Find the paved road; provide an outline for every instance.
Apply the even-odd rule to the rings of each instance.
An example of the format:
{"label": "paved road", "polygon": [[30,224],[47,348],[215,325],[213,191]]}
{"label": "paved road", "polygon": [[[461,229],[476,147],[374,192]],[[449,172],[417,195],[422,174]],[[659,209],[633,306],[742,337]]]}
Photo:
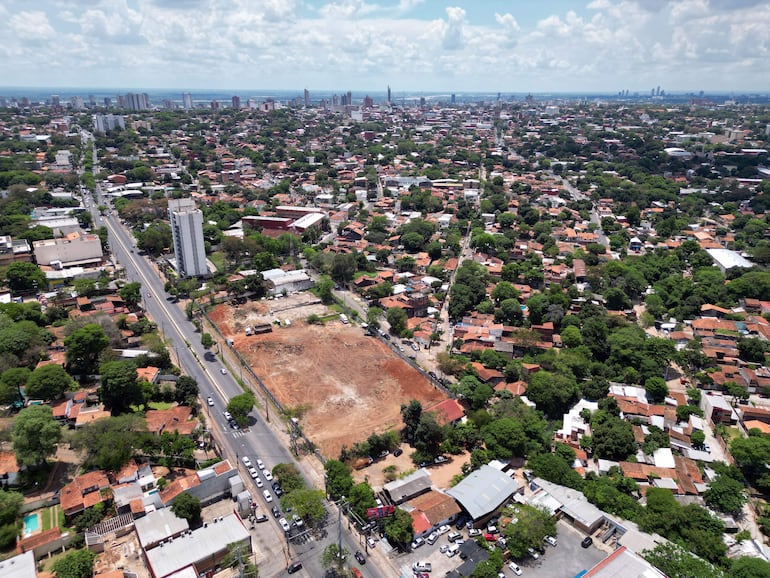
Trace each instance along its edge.
{"label": "paved road", "polygon": [[[326,545],[337,540],[336,521],[336,507],[330,506],[329,526],[326,539],[306,543],[299,547],[287,542],[283,532],[270,514],[270,506],[278,504],[278,498],[271,494],[273,501],[269,505],[261,493],[270,486],[266,481],[264,489],[258,489],[239,459],[247,455],[254,464],[259,457],[269,469],[278,463],[293,463],[304,473],[305,465],[296,461],[270,426],[254,413],[251,417],[251,426],[246,430],[236,432],[231,429],[222,415],[228,400],[243,391],[231,373],[222,374],[223,365],[214,357],[207,361],[206,351],[200,344],[200,337],[179,306],[171,301],[164,291],[164,284],[153,264],[137,254],[131,236],[120,223],[116,216],[106,215],[98,221],[98,212],[91,202],[95,222],[108,228],[110,245],[114,258],[124,267],[127,279],[141,282],[145,310],[159,326],[176,355],[180,367],[198,382],[204,409],[209,415],[207,427],[217,441],[225,457],[238,466],[247,487],[270,519],[269,523],[257,525],[255,547],[262,577],[284,575],[288,561],[301,560],[305,569],[295,576],[323,576],[319,557]],[[345,530],[342,535],[343,546],[352,553],[359,548],[358,538]],[[365,575],[381,578],[392,574],[381,571],[371,563],[366,565]],[[101,192],[97,187],[96,206],[104,203]],[[214,401],[214,407],[209,407],[205,401],[210,396]]]}

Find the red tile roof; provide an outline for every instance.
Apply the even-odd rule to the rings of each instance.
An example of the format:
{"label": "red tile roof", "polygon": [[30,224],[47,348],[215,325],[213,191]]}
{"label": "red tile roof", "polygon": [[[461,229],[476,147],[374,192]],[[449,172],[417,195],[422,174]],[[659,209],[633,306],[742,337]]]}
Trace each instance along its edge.
{"label": "red tile roof", "polygon": [[434,414],[438,423],[442,425],[454,422],[464,417],[465,411],[461,404],[457,400],[450,398],[426,410],[426,411]]}

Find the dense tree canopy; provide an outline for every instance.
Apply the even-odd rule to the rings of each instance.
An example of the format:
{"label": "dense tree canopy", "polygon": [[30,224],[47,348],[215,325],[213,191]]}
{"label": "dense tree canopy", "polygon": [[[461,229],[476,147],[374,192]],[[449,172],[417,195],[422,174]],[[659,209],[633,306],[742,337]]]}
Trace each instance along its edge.
{"label": "dense tree canopy", "polygon": [[56,446],[62,435],[61,425],[54,419],[51,407],[40,405],[32,405],[22,410],[16,417],[13,424],[12,437],[13,447],[18,464],[33,467],[38,466],[56,452]]}

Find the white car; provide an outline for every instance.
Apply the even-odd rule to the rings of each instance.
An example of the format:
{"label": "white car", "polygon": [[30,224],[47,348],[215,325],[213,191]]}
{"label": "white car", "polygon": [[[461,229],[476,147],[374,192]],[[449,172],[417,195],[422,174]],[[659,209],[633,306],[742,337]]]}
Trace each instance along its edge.
{"label": "white car", "polygon": [[290,526],[288,522],[285,518],[280,518],[279,523],[282,528],[285,532],[289,532],[290,528]]}
{"label": "white car", "polygon": [[221,368],[220,371],[221,374],[225,375],[227,374],[227,370],[225,368]]}
{"label": "white car", "polygon": [[228,411],[224,411],[223,414],[226,420],[228,421],[232,420],[232,416]]}
{"label": "white car", "polygon": [[244,456],[241,458],[243,463],[247,468],[251,468],[252,466],[250,459],[246,456]]}
{"label": "white car", "polygon": [[557,541],[555,537],[551,536],[546,536],[544,539],[547,543],[554,547],[558,546],[557,545]]}
{"label": "white car", "polygon": [[532,548],[531,547],[527,548],[527,551],[532,558],[536,560],[539,558],[539,554]]}
{"label": "white car", "polygon": [[257,470],[252,467],[248,470],[252,478],[256,480],[257,478],[258,480],[258,474]]}
{"label": "white car", "polygon": [[254,477],[255,483],[258,488],[261,488],[265,485],[259,477]]}
{"label": "white car", "polygon": [[522,575],[522,571],[520,567],[514,562],[509,562],[508,567],[516,576],[520,576]]}
{"label": "white car", "polygon": [[258,459],[256,460],[257,468],[264,471],[265,467],[264,463],[261,459]]}
{"label": "white car", "polygon": [[450,527],[447,525],[443,525],[439,527],[438,530],[439,535],[442,535],[447,533],[450,531]]}
{"label": "white car", "polygon": [[213,407],[214,405],[214,401],[212,397],[208,397],[207,400],[208,406]]}
{"label": "white car", "polygon": [[371,537],[367,538],[367,543],[370,548],[375,548],[376,544],[375,540]]}
{"label": "white car", "polygon": [[266,481],[273,481],[274,478],[273,477],[270,471],[266,469],[263,469],[262,472],[263,476],[265,477]]}
{"label": "white car", "polygon": [[270,494],[269,490],[264,490],[263,493],[263,495],[267,503],[268,502],[269,503],[273,501],[273,499],[271,493]]}

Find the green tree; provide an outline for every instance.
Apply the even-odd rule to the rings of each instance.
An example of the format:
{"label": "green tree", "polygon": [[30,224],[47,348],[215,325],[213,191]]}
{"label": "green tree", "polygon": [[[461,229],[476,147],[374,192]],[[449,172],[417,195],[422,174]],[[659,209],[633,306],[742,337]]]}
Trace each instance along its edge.
{"label": "green tree", "polygon": [[762,559],[748,556],[743,556],[733,560],[729,570],[731,578],[766,578],[770,577],[770,563]]}
{"label": "green tree", "polygon": [[18,294],[27,293],[42,290],[47,287],[47,282],[45,273],[38,268],[34,263],[16,261],[7,266],[6,273],[6,279],[9,287],[13,293]]}
{"label": "green tree", "polygon": [[288,494],[296,490],[305,488],[306,484],[304,479],[295,465],[288,463],[278,463],[272,470],[272,474],[277,482],[280,484],[284,492]]}
{"label": "green tree", "polygon": [[349,552],[344,548],[340,549],[336,543],[331,543],[323,550],[321,558],[321,565],[326,569],[332,569],[339,574],[342,574],[345,565],[345,561],[349,555]]}
{"label": "green tree", "polygon": [[284,509],[292,508],[294,513],[313,526],[318,526],[323,520],[327,513],[324,507],[324,495],[323,491],[310,488],[300,488],[284,494],[281,498],[281,503]]}
{"label": "green tree", "polygon": [[520,420],[509,417],[503,417],[494,420],[482,427],[481,431],[481,435],[487,450],[491,453],[493,457],[500,459],[509,459],[513,457],[526,457],[529,447],[529,438],[524,429],[524,425]]}
{"label": "green tree", "polygon": [[664,379],[660,377],[650,377],[645,380],[644,388],[653,403],[659,403],[663,401],[668,393],[668,387]]}
{"label": "green tree", "polygon": [[577,399],[579,392],[578,386],[574,378],[546,371],[539,371],[531,377],[527,390],[527,397],[536,404],[537,408],[553,419],[560,418]]}
{"label": "green tree", "polygon": [[741,511],[747,500],[747,496],[744,485],[739,481],[727,475],[719,475],[708,484],[708,488],[704,494],[704,500],[707,505],[716,510],[731,514],[736,514]]}
{"label": "green tree", "polygon": [[405,440],[412,441],[419,425],[423,410],[421,403],[416,400],[410,400],[409,404],[402,404],[400,411],[405,426],[403,431]]}
{"label": "green tree", "polygon": [[118,290],[118,294],[123,300],[129,308],[133,309],[137,307],[141,300],[141,283],[137,282],[131,282],[126,284]]}
{"label": "green tree", "polygon": [[147,435],[146,422],[143,416],[136,414],[126,414],[95,421],[77,431],[71,442],[74,448],[85,452],[85,466],[93,468],[97,468],[109,471],[117,471],[133,457],[136,451],[142,447]]}
{"label": "green tree", "polygon": [[100,355],[109,345],[109,339],[102,326],[96,323],[89,323],[73,332],[65,338],[64,343],[67,350],[66,355],[67,368],[71,373],[86,376],[95,373]]}
{"label": "green tree", "polygon": [[412,519],[409,513],[397,507],[394,514],[387,522],[385,526],[385,534],[391,542],[399,545],[403,548],[412,541],[414,536]]}
{"label": "green tree", "polygon": [[56,574],[57,578],[90,578],[94,571],[93,566],[96,555],[94,552],[88,549],[82,549],[80,550],[71,550],[63,557],[55,561],[52,568]]}
{"label": "green tree", "polygon": [[414,445],[417,451],[413,457],[418,463],[424,461],[430,461],[439,455],[441,444],[444,440],[445,434],[444,430],[437,422],[433,414],[424,412],[421,416],[419,424],[415,432]]}
{"label": "green tree", "polygon": [[67,391],[73,388],[74,383],[72,379],[60,365],[53,364],[49,364],[36,368],[29,376],[26,387],[26,394],[28,398],[35,399],[41,399],[47,401],[58,399]]}
{"label": "green tree", "polygon": [[353,480],[349,469],[343,462],[336,460],[327,460],[325,464],[325,473],[326,487],[330,499],[335,501],[340,499],[343,496],[349,496],[351,488],[353,487]]}
{"label": "green tree", "polygon": [[625,460],[636,451],[636,445],[632,427],[630,423],[604,411],[598,411],[593,414],[591,421],[593,436],[593,450],[596,457],[615,460]]}
{"label": "green tree", "polygon": [[198,385],[196,380],[189,376],[183,375],[178,378],[175,384],[175,399],[179,404],[194,405],[199,393]]}
{"label": "green tree", "polygon": [[175,498],[171,506],[171,510],[176,516],[187,520],[190,526],[194,528],[200,526],[201,522],[201,502],[197,497],[185,492]]}
{"label": "green tree", "polygon": [[528,505],[518,505],[518,510],[513,517],[518,518],[518,521],[510,523],[505,529],[508,550],[514,558],[520,558],[526,555],[528,548],[540,547],[543,543],[545,536],[556,534],[556,520],[547,510]]}
{"label": "green tree", "polygon": [[32,371],[25,367],[14,367],[6,370],[0,375],[0,404],[9,404],[18,401],[24,401],[20,392],[20,388],[24,386],[27,382]]}
{"label": "green tree", "polygon": [[47,458],[56,452],[56,446],[62,436],[61,425],[53,418],[51,407],[40,405],[35,405],[23,409],[16,417],[13,424],[12,435],[13,450],[20,465],[31,467],[36,467],[44,463]]}
{"label": "green tree", "polygon": [[368,508],[372,508],[377,506],[374,492],[371,487],[367,482],[362,482],[353,486],[350,491],[349,500],[352,509],[360,519],[366,519],[366,512]]}
{"label": "green tree", "polygon": [[641,554],[644,559],[668,576],[673,577],[702,578],[724,578],[723,571],[706,561],[693,555],[674,543],[666,542],[657,546],[652,550],[644,550]]}
{"label": "green tree", "polygon": [[329,304],[333,303],[335,299],[333,294],[334,282],[330,277],[324,275],[316,282],[315,286],[318,296],[324,304]]}
{"label": "green tree", "polygon": [[135,364],[131,361],[112,361],[104,364],[100,367],[101,379],[101,385],[99,389],[100,397],[106,408],[110,410],[113,415],[118,415],[127,411],[134,405],[142,404],[143,398],[143,393],[138,381],[138,376]]}
{"label": "green tree", "polygon": [[581,477],[576,471],[572,469],[571,464],[567,462],[560,456],[554,453],[541,453],[529,459],[528,465],[537,476],[554,483],[569,487],[576,489],[580,489],[583,485],[583,481]]}
{"label": "green tree", "polygon": [[213,338],[210,333],[205,332],[201,334],[201,345],[206,349],[210,349],[214,344],[215,343]]}
{"label": "green tree", "polygon": [[233,417],[240,426],[246,426],[248,422],[248,415],[252,410],[256,402],[254,395],[250,392],[245,392],[231,398],[227,406],[227,410]]}
{"label": "green tree", "polygon": [[407,313],[402,307],[392,307],[387,310],[386,319],[390,327],[390,332],[399,335],[407,329]]}

